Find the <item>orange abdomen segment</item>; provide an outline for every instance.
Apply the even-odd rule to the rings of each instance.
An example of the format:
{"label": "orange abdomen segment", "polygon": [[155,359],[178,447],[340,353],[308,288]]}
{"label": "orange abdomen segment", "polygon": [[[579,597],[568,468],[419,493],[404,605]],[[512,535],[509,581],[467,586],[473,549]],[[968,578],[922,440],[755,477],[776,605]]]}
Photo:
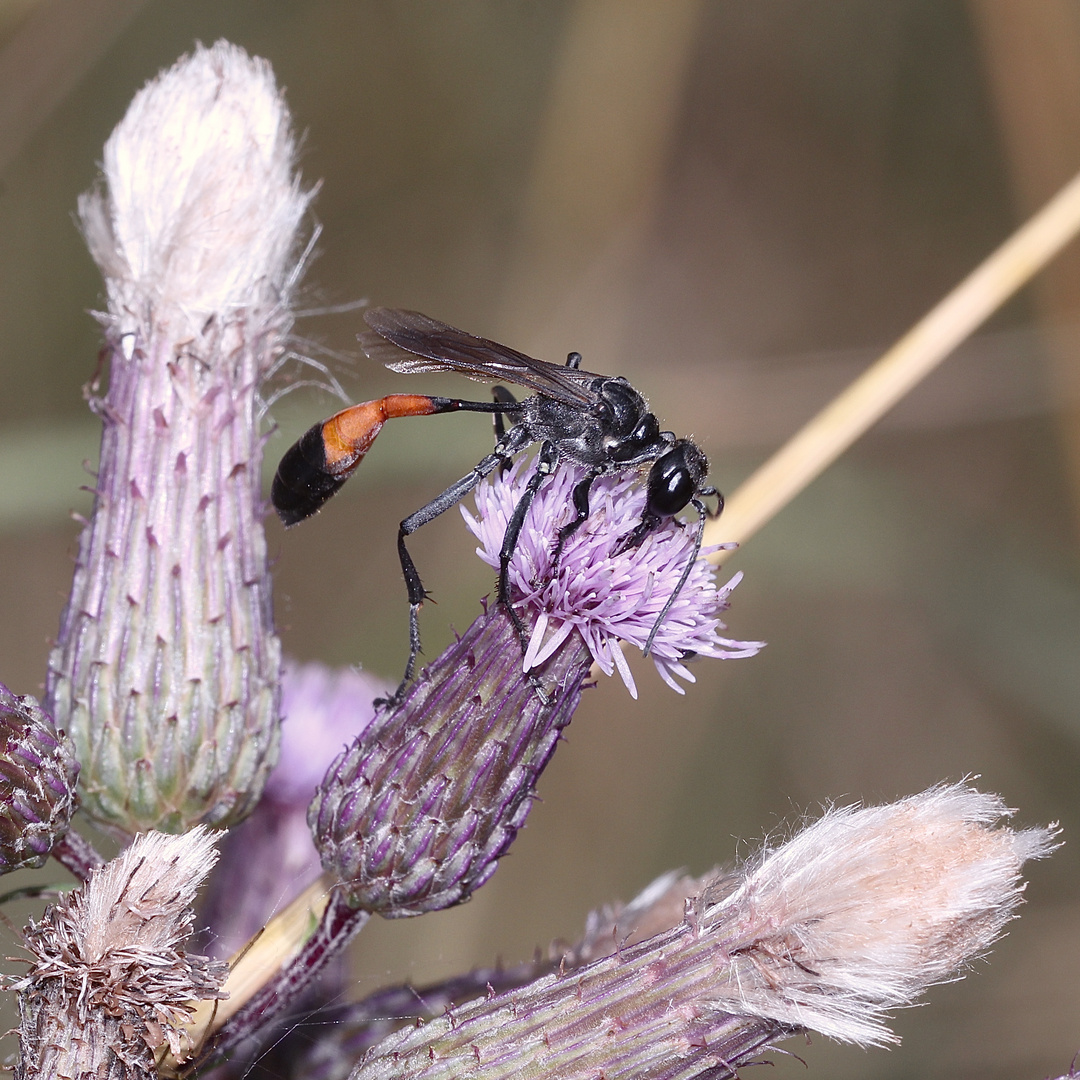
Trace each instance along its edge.
{"label": "orange abdomen segment", "polygon": [[420,395],[397,394],[352,406],[334,415],[322,424],[322,435],[327,468],[336,473],[355,469],[388,419],[407,416],[429,415],[437,410],[431,397]]}
{"label": "orange abdomen segment", "polygon": [[439,411],[435,400],[427,396],[402,394],[389,396],[349,407],[309,429],[281,458],[271,489],[271,500],[284,524],[292,525],[314,514],[342,485],[357,468],[387,419],[405,416],[426,415]]}

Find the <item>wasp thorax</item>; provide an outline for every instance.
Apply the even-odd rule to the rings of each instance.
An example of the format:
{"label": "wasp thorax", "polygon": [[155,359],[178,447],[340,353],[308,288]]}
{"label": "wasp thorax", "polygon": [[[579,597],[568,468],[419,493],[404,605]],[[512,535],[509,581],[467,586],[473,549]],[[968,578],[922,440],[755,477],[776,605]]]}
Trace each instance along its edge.
{"label": "wasp thorax", "polygon": [[607,412],[607,418],[610,425],[608,434],[616,436],[631,436],[642,417],[647,414],[647,406],[644,399],[623,377],[613,377],[603,380],[599,393]]}

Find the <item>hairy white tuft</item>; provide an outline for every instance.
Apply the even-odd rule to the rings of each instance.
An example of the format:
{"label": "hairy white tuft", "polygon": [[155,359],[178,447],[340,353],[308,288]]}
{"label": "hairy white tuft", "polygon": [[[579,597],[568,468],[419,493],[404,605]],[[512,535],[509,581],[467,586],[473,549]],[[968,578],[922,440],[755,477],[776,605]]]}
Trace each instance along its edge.
{"label": "hairy white tuft", "polygon": [[84,890],[72,895],[66,912],[73,939],[78,941],[80,954],[87,965],[111,963],[110,954],[131,953],[135,949],[158,955],[174,947],[187,936],[192,920],[190,909],[199,888],[217,860],[214,834],[201,826],[177,836],[156,832],[141,834],[119,856],[99,869],[89,880]]}
{"label": "hairy white tuft", "polygon": [[[1022,896],[1021,863],[1047,854],[1056,846],[1054,827],[1016,832],[1000,822],[1011,813],[999,798],[962,785],[943,785],[888,806],[831,809],[783,845],[772,847],[736,871],[714,875],[696,897],[698,882],[673,876],[662,878],[624,910],[597,915],[582,946],[563,956],[558,971],[504,993],[452,1006],[443,1017],[397,1031],[375,1046],[351,1074],[352,1080],[392,1080],[401,1076],[497,1078],[527,1074],[586,1080],[602,1075],[665,1077],[733,1076],[738,1066],[756,1060],[762,1048],[806,1028],[862,1045],[897,1041],[885,1024],[885,1009],[908,1004],[931,983],[958,977],[959,969],[989,946],[1015,912]],[[683,920],[671,926],[672,901],[685,900]]]}
{"label": "hairy white tuft", "polygon": [[149,1059],[166,1043],[179,1061],[191,1051],[184,1028],[195,999],[220,997],[227,966],[185,951],[183,945],[193,926],[195,893],[216,862],[215,834],[200,826],[182,835],[140,834],[120,856],[95,871],[86,884],[47,909],[41,923],[30,923],[25,941],[32,958],[31,971],[14,985],[20,998],[22,1059],[20,1076],[91,1075],[111,1053],[134,1065]]}
{"label": "hairy white tuft", "polygon": [[786,843],[764,851],[746,871],[742,883],[705,910],[706,922],[733,918],[740,943],[730,950],[750,963],[739,963],[738,979],[720,993],[722,1007],[811,1028],[842,1041],[873,1045],[897,1040],[882,1020],[887,1008],[908,1004],[929,985],[959,977],[959,969],[984,952],[1000,934],[1022,899],[1021,865],[1028,859],[1044,857],[1057,847],[1055,827],[1017,831],[997,825],[1012,814],[999,797],[960,784],[940,786],[885,806],[832,808]]}
{"label": "hairy white tuft", "polygon": [[80,197],[79,212],[87,242],[107,281],[111,314],[122,323],[145,321],[146,309],[166,305],[187,315],[193,334],[208,316],[244,308],[280,305],[287,297],[295,232],[310,199],[293,176],[295,148],[288,111],[267,62],[221,40],[209,49],[201,46],[142,88],[105,146],[103,186]]}

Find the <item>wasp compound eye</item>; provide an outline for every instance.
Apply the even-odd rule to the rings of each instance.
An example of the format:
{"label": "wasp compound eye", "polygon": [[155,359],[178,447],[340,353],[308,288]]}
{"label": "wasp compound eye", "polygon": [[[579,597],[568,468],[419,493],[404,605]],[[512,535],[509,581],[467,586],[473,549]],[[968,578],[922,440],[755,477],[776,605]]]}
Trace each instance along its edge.
{"label": "wasp compound eye", "polygon": [[671,516],[684,508],[693,496],[695,488],[688,470],[682,462],[662,460],[652,467],[648,482],[648,507],[657,514],[663,516]]}

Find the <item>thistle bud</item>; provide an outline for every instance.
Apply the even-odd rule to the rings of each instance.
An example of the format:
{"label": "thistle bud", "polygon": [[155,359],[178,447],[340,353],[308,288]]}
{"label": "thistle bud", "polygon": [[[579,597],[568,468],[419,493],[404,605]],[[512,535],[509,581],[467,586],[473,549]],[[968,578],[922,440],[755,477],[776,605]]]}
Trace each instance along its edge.
{"label": "thistle bud", "polygon": [[[646,493],[635,478],[605,477],[594,483],[590,521],[569,537],[558,561],[553,556],[556,532],[573,514],[572,491],[583,475],[577,466],[563,466],[542,486],[527,515],[511,565],[510,580],[516,613],[530,632],[525,655],[514,623],[502,605],[493,605],[444,654],[422,672],[399,706],[378,717],[333,764],[308,814],[325,869],[343,884],[352,905],[390,917],[413,915],[461,902],[489,878],[525,820],[539,779],[574,712],[594,661],[609,672],[617,668],[632,689],[633,684],[617,638],[644,644],[695,549],[693,535],[671,519],[635,549],[622,551],[620,541],[640,520]],[[666,680],[677,688],[673,675],[693,678],[685,664],[688,655],[752,655],[759,645],[718,636],[729,589],[716,587],[712,567],[699,559],[654,639],[652,657]],[[480,486],[471,527],[482,542],[481,555],[496,566],[506,524],[528,481],[529,469],[520,465]]]}
{"label": "thistle bud", "polygon": [[287,111],[268,65],[223,42],[183,59],[140,91],[105,147],[104,186],[80,199],[79,212],[90,250],[105,275],[109,304],[102,320],[110,368],[108,392],[90,402],[104,423],[93,516],[81,536],[73,585],[49,665],[47,706],[72,735],[81,764],[84,810],[97,824],[122,836],[151,828],[177,832],[200,822],[223,826],[241,820],[254,805],[278,750],[280,644],[273,627],[260,486],[259,383],[281,353],[290,322],[287,304],[296,269],[292,256],[299,222],[309,199],[293,176],[294,145]]}
{"label": "thistle bud", "polygon": [[523,674],[516,632],[506,612],[497,606],[475,621],[461,639],[421,673],[400,707],[380,717],[332,764],[308,815],[325,870],[343,883],[352,905],[390,917],[415,915],[460,903],[488,879],[524,821],[538,777],[553,753],[560,730],[572,719],[592,657],[580,637],[572,639],[533,673],[554,689],[549,702]]}
{"label": "thistle bud", "polygon": [[0,873],[42,865],[55,845],[66,833],[76,805],[75,789],[79,770],[70,741],[64,733],[57,731],[51,719],[31,696],[16,696],[0,684]]}

